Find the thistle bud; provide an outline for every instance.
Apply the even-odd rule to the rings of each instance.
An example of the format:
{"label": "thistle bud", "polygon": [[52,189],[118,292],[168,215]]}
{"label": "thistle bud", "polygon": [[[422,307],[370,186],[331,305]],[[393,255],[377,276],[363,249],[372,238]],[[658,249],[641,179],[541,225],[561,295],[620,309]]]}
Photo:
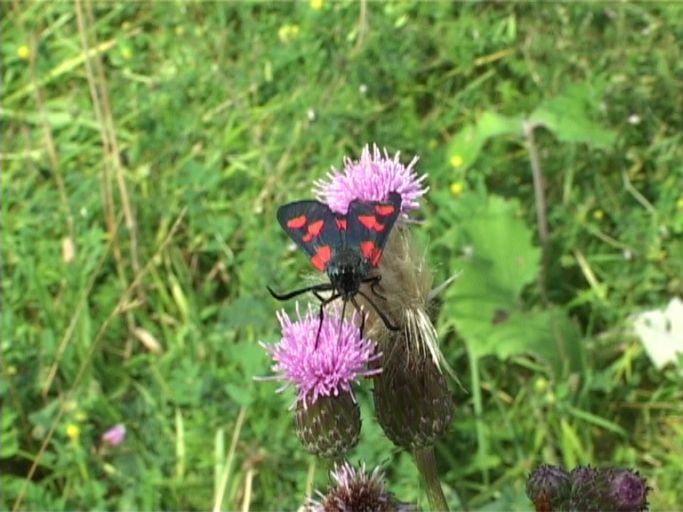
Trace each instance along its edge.
{"label": "thistle bud", "polygon": [[599,512],[599,496],[600,490],[598,484],[599,471],[589,466],[577,466],[570,472],[571,488],[570,510],[579,510],[587,512]]}
{"label": "thistle bud", "polygon": [[314,512],[339,512],[362,511],[391,512],[408,512],[415,509],[411,506],[401,503],[385,488],[383,472],[377,467],[372,473],[367,472],[364,464],[357,469],[345,462],[333,468],[330,474],[333,484],[328,490],[326,494],[318,493],[320,500],[311,500],[303,510]]}
{"label": "thistle bud", "polygon": [[571,492],[571,482],[570,477],[565,470],[559,467],[545,464],[538,467],[529,477],[526,488],[527,495],[534,505],[537,512],[549,512],[563,510],[567,505],[569,501]]}
{"label": "thistle bud", "polygon": [[633,471],[626,469],[606,469],[601,474],[601,487],[603,491],[600,498],[600,510],[612,510],[620,512],[638,512],[647,510],[648,506],[647,500],[648,488],[646,480],[639,476],[638,472]]}
{"label": "thistle bud", "polygon": [[439,369],[431,358],[412,352],[405,333],[401,332],[393,335],[383,345],[386,351],[379,362],[384,370],[374,380],[373,398],[378,421],[389,439],[397,445],[409,450],[433,445],[436,440],[444,434],[451,422],[454,406],[445,376]]}
{"label": "thistle bud", "polygon": [[326,396],[320,397],[313,403],[304,408],[303,402],[298,402],[296,413],[297,434],[305,449],[311,453],[321,457],[335,459],[342,456],[357,444],[361,428],[361,423],[359,406],[353,399],[350,393],[342,393],[337,396]]}
{"label": "thistle bud", "polygon": [[286,381],[286,386],[292,384],[297,389],[296,413],[297,433],[305,448],[316,455],[335,458],[341,456],[357,443],[361,427],[360,412],[352,391],[352,384],[362,377],[375,375],[381,370],[368,368],[369,364],[378,358],[375,343],[360,336],[354,315],[348,322],[341,319],[335,310],[330,310],[320,326],[318,315],[309,308],[307,315],[301,316],[297,306],[298,320],[293,321],[283,312],[278,313],[282,331],[282,338],[278,344],[262,344],[274,360],[273,370],[277,373],[270,379]]}
{"label": "thistle bud", "polygon": [[648,509],[647,494],[649,490],[646,480],[632,470],[610,468],[604,469],[596,469],[589,466],[577,466],[568,475],[562,468],[542,464],[530,477],[527,483],[527,494],[534,504],[537,511],[551,512],[556,511],[597,512],[605,511],[626,512],[640,512]]}

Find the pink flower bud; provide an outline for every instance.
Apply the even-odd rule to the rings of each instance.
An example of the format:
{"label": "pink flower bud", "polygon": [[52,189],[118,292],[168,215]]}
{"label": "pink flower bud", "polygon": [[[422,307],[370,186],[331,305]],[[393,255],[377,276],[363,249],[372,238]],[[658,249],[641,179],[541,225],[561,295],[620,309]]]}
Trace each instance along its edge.
{"label": "pink flower bud", "polygon": [[117,446],[122,443],[125,439],[126,433],[126,427],[122,424],[118,424],[111,427],[106,431],[102,434],[101,439],[103,443],[113,447]]}

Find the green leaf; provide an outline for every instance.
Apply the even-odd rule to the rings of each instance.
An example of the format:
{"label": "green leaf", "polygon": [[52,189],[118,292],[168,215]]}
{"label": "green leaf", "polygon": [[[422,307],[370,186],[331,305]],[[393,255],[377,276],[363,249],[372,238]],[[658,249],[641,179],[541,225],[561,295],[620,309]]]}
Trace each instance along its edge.
{"label": "green leaf", "polygon": [[501,115],[494,111],[485,111],[474,124],[467,125],[455,135],[449,147],[448,154],[451,164],[458,169],[464,170],[473,164],[481,151],[485,143],[489,138],[500,135],[522,135],[522,120],[518,118],[512,118]]}
{"label": "green leaf", "polygon": [[18,414],[6,407],[1,415],[0,432],[1,439],[0,444],[0,459],[5,459],[13,456],[19,451],[19,445],[17,431],[15,423]]}
{"label": "green leaf", "polygon": [[580,341],[580,333],[577,327],[559,307],[541,311],[526,311],[505,309],[499,306],[495,311],[482,307],[478,316],[472,314],[473,307],[467,317],[459,318],[457,308],[454,312],[456,327],[468,342],[469,349],[478,357],[486,355],[494,355],[501,359],[520,354],[532,354],[552,364],[556,374],[562,374],[566,363],[573,369],[577,369],[579,362],[578,345]]}
{"label": "green leaf", "polygon": [[517,204],[496,196],[490,196],[485,210],[468,222],[465,228],[471,242],[474,253],[473,263],[481,270],[486,272],[485,279],[495,287],[516,296],[525,285],[533,281],[538,273],[540,258],[540,249],[532,245],[532,231],[516,214]]}
{"label": "green leaf", "polygon": [[572,85],[562,94],[554,98],[544,101],[529,117],[530,122],[541,125],[553,132],[560,141],[567,142],[582,142],[598,147],[608,147],[612,145],[616,138],[615,132],[601,126],[595,122],[591,118],[597,108],[595,100],[595,91],[586,83]]}
{"label": "green leaf", "polygon": [[502,359],[519,354],[533,354],[551,363],[557,372],[561,374],[567,360],[573,369],[579,364],[578,343],[580,335],[577,327],[559,307],[541,311],[524,311],[520,300],[521,290],[536,279],[540,266],[540,249],[532,244],[532,231],[517,215],[517,203],[495,196],[484,196],[471,193],[463,197],[463,204],[470,204],[471,208],[454,209],[450,212],[468,245],[466,256],[460,257],[451,265],[462,272],[456,283],[448,290],[448,300],[444,308],[448,323],[454,326],[465,339],[476,357],[494,355]]}

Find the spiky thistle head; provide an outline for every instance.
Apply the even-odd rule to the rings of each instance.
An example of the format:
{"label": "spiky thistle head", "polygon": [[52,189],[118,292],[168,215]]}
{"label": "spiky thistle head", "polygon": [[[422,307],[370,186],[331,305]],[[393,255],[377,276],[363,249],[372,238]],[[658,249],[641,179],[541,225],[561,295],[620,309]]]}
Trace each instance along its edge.
{"label": "spiky thistle head", "polygon": [[413,351],[405,332],[398,332],[386,341],[382,358],[379,363],[384,371],[374,379],[373,397],[377,419],[388,438],[398,446],[410,450],[432,446],[447,430],[450,425],[454,411],[454,404],[446,378],[429,356]]}
{"label": "spiky thistle head", "polygon": [[367,471],[364,462],[358,469],[347,462],[336,464],[330,474],[332,484],[328,489],[326,494],[318,493],[319,499],[310,499],[305,510],[312,512],[339,512],[362,511],[393,512],[408,512],[414,510],[412,506],[401,503],[385,488],[384,475],[380,468],[376,468],[371,472]]}
{"label": "spiky thistle head", "polygon": [[601,504],[601,510],[614,510],[620,512],[640,512],[648,509],[648,505],[647,497],[649,489],[646,479],[640,476],[638,472],[627,469],[620,468],[606,469],[603,473],[605,491],[602,497]]}
{"label": "spiky thistle head", "polygon": [[297,435],[308,452],[324,457],[335,458],[342,456],[357,443],[361,426],[360,411],[352,392],[352,384],[361,378],[374,375],[380,372],[380,368],[369,368],[368,365],[379,357],[375,343],[368,339],[361,338],[354,313],[348,321],[340,318],[338,308],[329,308],[321,325],[318,314],[309,307],[307,314],[302,316],[297,303],[297,319],[292,321],[283,310],[277,313],[283,334],[278,344],[261,344],[272,356],[274,374],[269,380],[281,380],[285,382],[278,392],[293,384],[297,391],[296,414]]}
{"label": "spiky thistle head", "polygon": [[571,481],[569,475],[562,467],[544,464],[534,470],[529,477],[527,481],[526,490],[527,495],[534,505],[537,512],[549,512],[562,509],[568,503],[571,492]]}
{"label": "spiky thistle head", "polygon": [[274,362],[272,369],[276,373],[271,379],[284,381],[285,385],[280,390],[291,384],[296,387],[298,401],[305,408],[323,396],[336,396],[343,392],[352,393],[351,384],[361,378],[378,373],[378,369],[368,369],[368,363],[378,358],[375,343],[368,339],[360,337],[355,311],[350,321],[340,319],[338,308],[328,308],[321,327],[318,314],[310,306],[306,315],[301,316],[298,303],[296,307],[297,319],[293,322],[283,310],[277,313],[282,332],[281,341],[276,344],[260,344],[269,352]]}
{"label": "spiky thistle head", "polygon": [[394,156],[390,157],[386,150],[382,153],[377,145],[373,144],[372,151],[369,145],[365,146],[358,161],[348,157],[344,158],[344,166],[341,171],[333,168],[325,180],[319,180],[315,183],[314,191],[320,201],[329,205],[332,210],[341,213],[347,213],[348,207],[353,200],[358,199],[369,201],[382,201],[386,200],[390,192],[398,192],[402,197],[401,211],[405,214],[419,207],[418,200],[428,191],[423,182],[427,175],[418,175],[414,168],[418,158],[414,157],[407,166],[400,162],[398,151]]}

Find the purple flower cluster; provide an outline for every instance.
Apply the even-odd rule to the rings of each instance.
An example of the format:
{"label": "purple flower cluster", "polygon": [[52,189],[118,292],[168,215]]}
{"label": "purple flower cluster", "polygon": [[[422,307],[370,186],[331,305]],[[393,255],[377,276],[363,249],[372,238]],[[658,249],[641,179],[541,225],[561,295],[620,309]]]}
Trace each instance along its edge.
{"label": "purple flower cluster", "polygon": [[537,511],[595,511],[610,510],[622,512],[640,512],[648,509],[647,496],[649,489],[646,480],[635,471],[615,468],[598,469],[587,466],[578,466],[569,473],[560,467],[551,465],[540,465],[529,477],[527,484],[527,495],[534,504]]}
{"label": "purple flower cluster", "polygon": [[323,320],[318,338],[319,315],[310,308],[303,318],[297,305],[297,321],[292,321],[283,310],[277,313],[283,336],[278,344],[261,344],[271,355],[274,361],[273,370],[276,374],[274,378],[286,381],[284,388],[293,383],[297,390],[297,399],[306,407],[322,396],[335,396],[342,392],[352,392],[351,383],[362,377],[374,375],[380,370],[368,370],[368,363],[378,358],[375,345],[372,341],[360,337],[359,329],[355,324],[355,311],[350,322],[340,318],[337,311],[328,311]]}
{"label": "purple flower cluster", "polygon": [[371,152],[369,145],[364,147],[359,160],[355,161],[347,157],[344,161],[344,167],[341,171],[333,168],[326,180],[320,180],[315,183],[314,190],[320,201],[329,205],[332,210],[341,213],[346,213],[349,205],[354,199],[373,201],[385,201],[390,192],[398,192],[402,198],[401,210],[404,214],[419,207],[418,200],[427,192],[428,188],[424,186],[425,174],[419,176],[414,168],[418,158],[414,157],[407,166],[400,162],[398,152],[391,159],[386,150],[382,153],[374,144]]}

